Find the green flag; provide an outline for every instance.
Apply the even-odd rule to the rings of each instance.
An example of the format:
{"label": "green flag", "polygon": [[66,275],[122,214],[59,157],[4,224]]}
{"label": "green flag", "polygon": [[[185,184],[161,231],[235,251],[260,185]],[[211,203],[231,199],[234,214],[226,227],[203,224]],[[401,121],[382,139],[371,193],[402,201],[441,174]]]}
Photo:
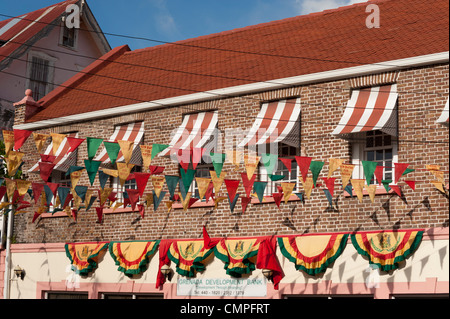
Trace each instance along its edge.
{"label": "green flag", "polygon": [[257,195],[260,203],[262,203],[264,198],[264,192],[267,185],[267,182],[254,181],[253,188]]}
{"label": "green flag", "polygon": [[86,138],[87,142],[88,159],[91,160],[93,159],[96,154],[97,151],[103,140],[103,139],[100,138],[88,137]]}
{"label": "green flag", "polygon": [[278,161],[278,154],[261,154],[261,161],[263,164],[265,168],[268,175],[272,175],[276,165]]}
{"label": "green flag", "polygon": [[388,192],[389,192],[390,189],[389,184],[392,183],[392,180],[382,180],[382,183],[387,193]]}
{"label": "green flag", "polygon": [[85,165],[87,174],[88,174],[91,185],[92,186],[94,182],[97,172],[101,163],[101,161],[88,160],[84,160]]}
{"label": "green flag", "polygon": [[179,180],[179,176],[177,176],[165,175],[165,178],[167,186],[169,191],[170,197],[172,199],[174,197],[176,188],[177,185]]}
{"label": "green flag", "polygon": [[319,175],[324,165],[324,162],[318,161],[311,161],[310,165],[310,169],[312,173],[313,183],[314,183],[314,187],[316,187],[316,182]]}
{"label": "green flag", "polygon": [[404,172],[403,171],[402,176],[407,175],[407,174],[415,171],[415,169],[407,168],[406,168]]}
{"label": "green flag", "polygon": [[152,159],[158,154],[164,150],[168,147],[169,147],[169,145],[159,144],[153,144],[152,146],[151,159]]}
{"label": "green flag", "polygon": [[183,197],[185,197],[193,180],[195,176],[195,170],[189,169],[185,173],[184,169],[181,168],[180,170],[182,182],[184,187],[184,192]]}
{"label": "green flag", "polygon": [[120,146],[118,143],[112,142],[108,142],[107,141],[103,142],[104,145],[107,153],[111,161],[111,164],[114,164],[118,156],[120,150]]}
{"label": "green flag", "polygon": [[156,191],[152,190],[153,198],[154,211],[156,211],[158,208],[160,204],[166,193],[165,191],[161,191],[160,196],[158,197],[155,192]]}
{"label": "green flag", "polygon": [[214,153],[210,153],[211,159],[217,176],[220,176],[225,160],[226,156],[226,154]]}
{"label": "green flag", "polygon": [[235,206],[240,195],[238,194],[237,193],[232,201],[231,200],[228,194],[227,195],[229,202],[231,212],[233,213]]}
{"label": "green flag", "polygon": [[370,185],[371,180],[373,179],[374,173],[378,164],[377,162],[369,161],[362,161],[362,164],[366,180],[367,185]]}
{"label": "green flag", "polygon": [[272,181],[277,181],[281,180],[287,176],[283,175],[269,175],[269,177],[271,180]]}

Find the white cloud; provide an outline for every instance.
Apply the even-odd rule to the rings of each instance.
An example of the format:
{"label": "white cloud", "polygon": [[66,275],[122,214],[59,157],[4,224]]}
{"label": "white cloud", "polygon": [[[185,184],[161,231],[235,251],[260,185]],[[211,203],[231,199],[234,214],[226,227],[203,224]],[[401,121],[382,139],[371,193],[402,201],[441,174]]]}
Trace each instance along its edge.
{"label": "white cloud", "polygon": [[319,12],[324,10],[337,8],[340,7],[362,2],[367,2],[367,0],[294,0],[299,14],[307,14],[315,12]]}
{"label": "white cloud", "polygon": [[151,0],[149,1],[153,8],[151,10],[153,18],[155,25],[159,32],[166,36],[172,37],[179,35],[179,31],[175,20],[173,16],[168,8],[166,4],[166,0]]}

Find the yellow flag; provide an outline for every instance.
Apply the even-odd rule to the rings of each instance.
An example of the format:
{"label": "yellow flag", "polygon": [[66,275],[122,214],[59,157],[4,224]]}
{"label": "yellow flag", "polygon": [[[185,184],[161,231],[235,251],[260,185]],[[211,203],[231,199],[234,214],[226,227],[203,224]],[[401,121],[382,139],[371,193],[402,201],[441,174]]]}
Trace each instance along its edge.
{"label": "yellow flag", "polygon": [[149,170],[149,166],[151,165],[151,161],[152,147],[154,145],[140,145],[142,160],[143,158],[143,165],[146,170]]}
{"label": "yellow flag", "polygon": [[13,148],[14,144],[15,144],[14,131],[10,131],[4,130],[2,131],[3,135],[4,142],[5,148],[5,157],[7,157],[9,156],[9,152],[14,149]]}
{"label": "yellow flag", "polygon": [[215,206],[216,210],[218,208],[218,204],[222,201],[226,200],[228,198],[224,196],[216,196],[214,199]]}
{"label": "yellow flag", "polygon": [[52,141],[52,145],[53,155],[56,155],[57,151],[60,146],[60,145],[62,142],[66,137],[66,135],[65,134],[51,133],[50,136],[51,134]]}
{"label": "yellow flag", "polygon": [[149,206],[153,205],[153,195],[151,194],[147,194],[146,197],[146,199],[145,199],[147,207],[151,207]]}
{"label": "yellow flag", "polygon": [[199,193],[200,200],[202,200],[205,194],[211,181],[211,178],[205,178],[195,177]]}
{"label": "yellow flag", "polygon": [[152,180],[152,183],[156,196],[159,198],[164,185],[165,177],[166,176],[160,175],[153,175],[151,176]]}
{"label": "yellow flag", "polygon": [[227,150],[225,151],[226,155],[226,158],[228,161],[229,162],[235,166],[235,170],[238,170],[239,168],[242,157],[243,151]]}
{"label": "yellow flag", "polygon": [[184,212],[185,211],[187,211],[189,204],[191,196],[191,193],[189,192],[187,193],[185,198],[182,197],[181,193],[179,193],[181,200],[182,198],[182,204]]}
{"label": "yellow flag", "polygon": [[10,176],[14,176],[22,163],[22,159],[25,153],[16,151],[10,151],[8,156],[6,159],[7,168],[9,177]]}
{"label": "yellow flag", "polygon": [[121,150],[124,157],[125,163],[127,164],[130,162],[133,151],[134,143],[133,141],[117,140],[119,141],[117,141],[119,145]]}
{"label": "yellow flag", "polygon": [[443,184],[445,184],[444,176],[444,172],[439,170],[431,170],[429,171],[433,174],[437,181]]}
{"label": "yellow flag", "polygon": [[329,167],[328,174],[328,178],[330,178],[335,171],[342,165],[345,160],[344,159],[340,159],[330,158],[329,161]]}
{"label": "yellow flag", "polygon": [[71,172],[70,174],[71,184],[72,189],[75,189],[81,177],[82,173],[85,169],[81,169],[81,170]]}
{"label": "yellow flag", "polygon": [[355,192],[360,203],[362,203],[363,197],[363,191],[365,183],[365,180],[363,179],[351,179],[351,183]]}
{"label": "yellow flag", "polygon": [[110,169],[102,169],[103,173],[104,173],[110,176],[114,177],[118,177],[118,170]]}
{"label": "yellow flag", "polygon": [[439,181],[431,181],[431,182],[437,189],[443,193],[445,193],[445,191],[443,187],[443,184]]}
{"label": "yellow flag", "polygon": [[7,194],[8,200],[11,200],[15,190],[16,190],[16,182],[14,180],[7,178],[5,178],[6,187],[7,191]]}
{"label": "yellow flag", "polygon": [[89,205],[91,198],[93,194],[93,190],[89,190],[89,189],[86,191],[85,200],[84,202],[87,209],[88,204]]}
{"label": "yellow flag", "polygon": [[134,166],[135,165],[131,164],[117,162],[118,174],[121,186],[123,187],[124,184],[126,180],[130,174],[132,169]]}
{"label": "yellow flag", "polygon": [[[81,197],[80,197],[75,193],[77,192],[73,192],[73,205],[76,210],[78,210],[80,208],[82,201]],[[65,207],[65,209],[69,209],[70,212],[70,207],[69,205]],[[86,201],[86,196],[85,199]]]}
{"label": "yellow flag", "polygon": [[294,188],[295,188],[296,183],[284,182],[282,182],[281,185],[284,195],[284,199],[285,203],[287,203],[292,193]]}
{"label": "yellow flag", "polygon": [[256,169],[257,168],[261,157],[247,154],[245,154],[244,157],[244,161],[248,179],[251,179],[253,176]]}
{"label": "yellow flag", "polygon": [[165,202],[167,209],[168,207],[168,212],[170,212],[172,208],[173,204],[173,202],[172,201],[169,201]]}
{"label": "yellow flag", "polygon": [[225,177],[227,173],[226,172],[222,170],[222,171],[219,177],[217,177],[217,175],[215,171],[210,171],[211,180],[212,180],[214,186],[214,190],[216,195],[217,196],[222,185],[224,181]]}
{"label": "yellow flag", "polygon": [[340,165],[340,170],[342,182],[343,185],[341,186],[344,188],[346,187],[352,175],[354,167],[354,165],[350,164],[344,164]]}
{"label": "yellow flag", "polygon": [[371,185],[365,185],[365,187],[369,195],[369,197],[372,203],[374,203],[375,195],[376,195],[377,185],[373,184]]}
{"label": "yellow flag", "polygon": [[113,190],[112,188],[108,188],[104,187],[106,188],[100,190],[100,205],[103,206],[106,201]]}
{"label": "yellow flag", "polygon": [[121,202],[116,201],[113,206],[113,208],[112,206],[113,212],[118,208],[124,204]]}
{"label": "yellow flag", "polygon": [[306,182],[303,182],[303,178],[301,177],[298,179],[302,182],[303,188],[304,188],[306,197],[309,199],[313,188],[314,186],[313,178],[311,177],[307,177],[305,181]]}
{"label": "yellow flag", "polygon": [[3,202],[1,203],[0,204],[0,210],[1,210],[10,205],[12,204],[8,202]]}
{"label": "yellow flag", "polygon": [[41,154],[46,141],[50,136],[49,134],[45,134],[32,132],[33,136],[36,146],[38,153]]}

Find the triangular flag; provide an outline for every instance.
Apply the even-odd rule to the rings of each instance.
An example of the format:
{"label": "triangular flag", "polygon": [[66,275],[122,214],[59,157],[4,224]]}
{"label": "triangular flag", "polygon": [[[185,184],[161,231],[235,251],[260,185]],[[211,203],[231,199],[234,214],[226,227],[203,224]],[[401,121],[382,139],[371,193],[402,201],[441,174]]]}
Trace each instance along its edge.
{"label": "triangular flag", "polygon": [[143,167],[148,170],[152,160],[152,145],[138,145],[140,146],[141,154],[143,161]]}
{"label": "triangular flag", "polygon": [[81,170],[72,171],[70,174],[71,186],[72,188],[76,187],[81,177],[82,173],[85,169],[86,168],[82,168]]}
{"label": "triangular flag", "polygon": [[40,154],[41,161],[43,162],[54,163],[54,162],[56,158],[56,156],[48,154]]}
{"label": "triangular flag", "polygon": [[233,213],[235,206],[239,197],[239,194],[235,194],[235,196],[234,196],[232,201],[228,195],[228,198],[231,212]]}
{"label": "triangular flag", "polygon": [[120,151],[120,146],[119,144],[115,142],[103,141],[104,146],[109,158],[111,162],[111,164],[114,164],[116,162],[118,155]]}
{"label": "triangular flag", "polygon": [[124,157],[125,162],[127,165],[130,161],[132,156],[134,146],[134,142],[132,141],[123,140],[119,140],[117,141],[119,145],[121,150]]}
{"label": "triangular flag", "polygon": [[280,158],[280,159],[284,165],[288,170],[291,174],[292,167],[292,163],[293,159],[291,158]]}
{"label": "triangular flag", "polygon": [[[44,188],[44,184],[42,183],[38,183],[32,182],[32,187],[33,195],[35,203],[36,205],[38,201],[41,195]],[[3,199],[3,196],[2,197]]]}
{"label": "triangular flag", "polygon": [[369,197],[372,203],[374,203],[375,196],[376,194],[377,186],[376,184],[372,184],[370,185],[366,185],[365,187],[369,195]]}
{"label": "triangular flag", "polygon": [[329,165],[328,176],[327,176],[328,178],[331,177],[334,172],[343,164],[345,160],[343,159],[330,158],[329,161]]}
{"label": "triangular flag", "polygon": [[86,196],[88,190],[88,186],[83,186],[79,185],[74,187],[75,194],[80,198],[81,198],[82,202],[85,202]]}
{"label": "triangular flag", "polygon": [[227,199],[229,197],[223,196],[219,196],[215,198],[214,201],[215,205],[215,209],[219,208],[218,207],[218,204],[223,201]]}
{"label": "triangular flag", "polygon": [[104,139],[99,138],[89,137],[86,138],[87,144],[88,159],[91,160],[95,157],[97,151],[103,140]]}
{"label": "triangular flag", "polygon": [[394,163],[395,169],[395,176],[394,183],[397,184],[400,178],[409,165],[408,163]]}
{"label": "triangular flag", "polygon": [[195,176],[195,170],[189,169],[185,172],[184,169],[180,169],[180,172],[182,181],[184,188],[182,193],[183,197],[186,196],[186,192],[187,193],[192,182]]}
{"label": "triangular flag", "polygon": [[134,165],[133,164],[129,164],[117,162],[116,165],[117,165],[118,173],[120,184],[122,187],[129,176]]}
{"label": "triangular flag", "polygon": [[103,215],[103,207],[95,207],[98,219],[98,223],[102,223]]}
{"label": "triangular flag", "polygon": [[46,184],[50,189],[54,197],[58,196],[57,195],[57,191],[60,184],[58,183],[47,182]]}
{"label": "triangular flag", "polygon": [[352,175],[354,169],[354,165],[352,164],[342,164],[340,167],[340,171],[342,182],[343,188],[345,189]]}
{"label": "triangular flag", "polygon": [[215,173],[216,171],[217,176],[220,176],[221,172],[222,172],[223,166],[225,162],[226,156],[226,154],[216,153],[210,153],[211,160],[214,168]]}
{"label": "triangular flag", "polygon": [[136,182],[137,188],[139,191],[140,196],[143,196],[143,194],[147,185],[148,181],[150,177],[150,173],[136,172],[134,174]]}
{"label": "triangular flag", "polygon": [[153,198],[153,202],[154,210],[155,211],[157,210],[164,197],[167,192],[163,191],[160,192],[159,196],[156,195],[155,191],[152,191]]}
{"label": "triangular flag", "polygon": [[19,150],[23,145],[28,138],[32,133],[32,131],[26,130],[17,129],[13,129],[14,135],[14,150]]}
{"label": "triangular flag", "polygon": [[389,192],[390,188],[389,184],[392,183],[392,180],[382,180],[383,187],[384,187],[387,193]]}
{"label": "triangular flag", "polygon": [[164,176],[154,175],[151,176],[152,183],[156,196],[159,197],[163,188],[164,184],[165,178]]}
{"label": "triangular flag", "polygon": [[22,164],[22,159],[24,155],[24,153],[23,152],[15,151],[10,151],[8,156],[6,160],[8,175],[12,177],[14,176],[19,168]]}
{"label": "triangular flag", "polygon": [[251,179],[258,166],[259,162],[261,157],[247,154],[245,154],[244,157],[244,162],[247,174],[248,179]]}
{"label": "triangular flag", "polygon": [[365,179],[351,179],[351,183],[358,199],[360,203],[362,203],[363,197],[363,191]]}
{"label": "triangular flag", "polygon": [[248,179],[248,177],[247,173],[241,173],[243,184],[247,197],[250,197],[253,186],[254,183],[256,178],[256,174],[253,175],[251,179]]}
{"label": "triangular flag", "polygon": [[333,207],[332,198],[332,196],[329,190],[324,188],[323,190],[327,199],[329,203],[329,206],[332,207]]}
{"label": "triangular flag", "polygon": [[171,201],[172,200],[175,194],[176,187],[180,178],[177,176],[165,175],[165,180],[169,191],[170,197]]}
{"label": "triangular flag", "polygon": [[169,145],[161,144],[152,144],[151,160],[158,154],[163,151],[167,148],[169,147]]}
{"label": "triangular flag", "polygon": [[45,184],[44,186],[44,190],[46,201],[46,205],[49,206],[52,204],[53,195],[52,191],[49,186]]}
{"label": "triangular flag", "polygon": [[353,198],[353,189],[351,184],[347,184],[345,187],[345,189],[344,189],[351,198]]}
{"label": "triangular flag", "polygon": [[86,202],[89,202],[86,208],[86,211],[88,211],[91,207],[97,198],[96,196],[91,196],[88,201],[87,195],[86,197]]}
{"label": "triangular flag", "polygon": [[384,167],[382,166],[376,166],[374,174],[378,183],[378,185],[381,185],[382,183],[383,177],[383,173]]}
{"label": "triangular flag", "polygon": [[72,175],[71,174],[71,173],[85,169],[85,167],[79,166],[70,166],[65,175],[66,176]]}
{"label": "triangular flag", "polygon": [[67,141],[69,145],[69,149],[67,153],[69,153],[74,152],[85,139],[81,138],[71,137],[73,136],[67,136]]}
{"label": "triangular flag", "polygon": [[156,166],[150,165],[149,167],[149,171],[151,175],[153,175],[162,174],[164,171],[165,167],[161,166]]}
{"label": "triangular flag", "polygon": [[287,176],[283,175],[269,175],[269,177],[271,180],[272,181],[278,181],[283,179]]}
{"label": "triangular flag", "polygon": [[221,187],[227,174],[227,172],[222,171],[219,177],[217,175],[215,171],[210,171],[210,174],[214,187],[215,194],[218,195]]}
{"label": "triangular flag", "polygon": [[400,186],[396,185],[390,185],[390,186],[398,196],[402,197],[402,194]]}
{"label": "triangular flag", "polygon": [[295,188],[296,184],[295,182],[292,183],[288,182],[282,182],[281,185],[284,195],[284,200],[286,204],[289,201],[291,194],[292,196],[293,190]]}
{"label": "triangular flag", "polygon": [[140,204],[136,205],[138,206],[138,210],[141,217],[142,218],[144,218],[145,212],[145,206]]}
{"label": "triangular flag", "polygon": [[198,189],[199,194],[199,198],[201,201],[204,197],[208,189],[209,185],[211,182],[211,178],[204,178],[196,177],[196,182]]}
{"label": "triangular flag", "polygon": [[272,195],[275,202],[279,209],[280,209],[280,204],[282,199],[284,195],[283,193],[273,193]]}
{"label": "triangular flag", "polygon": [[409,180],[405,180],[405,182],[411,189],[415,190],[415,181]]}
{"label": "triangular flag", "polygon": [[265,154],[261,154],[261,158],[260,160],[263,165],[264,165],[267,175],[272,175],[278,162],[278,154],[263,153]]}
{"label": "triangular flag", "polygon": [[195,170],[197,166],[201,161],[204,153],[206,149],[202,148],[194,148],[191,150],[192,154],[192,166],[194,170]]}
{"label": "triangular flag", "polygon": [[70,202],[73,198],[73,195],[70,193],[68,193],[64,201],[63,203],[62,201],[62,209],[64,209],[68,206]]}
{"label": "triangular flag", "polygon": [[165,202],[165,203],[168,210],[169,213],[172,209],[173,203],[172,201],[169,201]]}
{"label": "triangular flag", "polygon": [[324,165],[324,162],[318,161],[311,161],[310,165],[310,169],[312,173],[313,181],[315,188],[316,186],[316,182],[321,171]]}
{"label": "triangular flag", "polygon": [[8,200],[11,201],[11,199],[15,191],[17,186],[15,180],[7,178],[5,180],[6,186],[7,192],[6,190]]}
{"label": "triangular flag", "polygon": [[323,178],[326,186],[330,193],[331,197],[335,196],[334,195],[334,191],[335,183],[336,178],[332,178],[330,177],[328,178]]}
{"label": "triangular flag", "polygon": [[410,173],[415,171],[415,169],[407,168],[406,168],[402,175],[403,176],[404,176]]}
{"label": "triangular flag", "polygon": [[186,194],[184,198],[182,195],[183,194],[180,194],[181,198],[182,206],[184,211],[188,211],[187,210],[189,207],[189,203],[191,198],[191,194],[190,192]]}
{"label": "triangular flag", "polygon": [[58,150],[60,145],[62,142],[66,137],[66,135],[64,134],[51,133],[52,143],[52,147],[53,155],[56,155],[57,151]]}
{"label": "triangular flag", "polygon": [[64,205],[68,196],[70,192],[70,188],[68,187],[59,187],[57,190],[60,201],[64,209],[65,206]]}
{"label": "triangular flag", "polygon": [[39,167],[40,177],[41,177],[43,181],[47,182],[52,172],[55,165],[55,164],[44,162],[39,162]]}
{"label": "triangular flag", "polygon": [[101,163],[101,161],[90,160],[86,160],[85,158],[84,162],[86,169],[87,174],[88,174],[91,186],[92,186],[95,180],[96,174],[97,176],[97,172]]}
{"label": "triangular flag", "polygon": [[205,199],[207,202],[211,199],[214,199],[214,193],[213,195],[214,185],[211,180],[206,191],[205,195]]}
{"label": "triangular flag", "polygon": [[304,199],[304,193],[302,192],[300,193],[295,193],[295,194],[300,200],[301,201],[305,200]]}
{"label": "triangular flag", "polygon": [[229,198],[233,198],[234,199],[239,185],[241,181],[237,180],[226,179],[224,180],[227,190],[227,192],[229,196]]}
{"label": "triangular flag", "polygon": [[101,170],[99,170],[98,172],[99,174],[99,178],[100,186],[103,190],[106,185],[106,183],[110,177],[111,176],[105,173]]}
{"label": "triangular flag", "polygon": [[34,133],[33,131],[33,136],[36,146],[38,154],[39,153],[41,153],[45,144],[46,140],[51,136],[47,134],[38,133]]}
{"label": "triangular flag", "polygon": [[370,185],[374,175],[375,170],[378,164],[377,162],[369,161],[362,161],[363,171],[364,169],[364,174],[366,178],[366,181],[367,185]]}
{"label": "triangular flag", "polygon": [[101,207],[104,207],[104,205],[109,197],[113,190],[112,188],[107,188],[103,189],[99,189],[98,192],[100,204]]}
{"label": "triangular flag", "polygon": [[300,170],[302,177],[302,181],[305,182],[312,159],[312,157],[296,156],[295,157],[296,161]]}
{"label": "triangular flag", "polygon": [[443,187],[443,184],[439,181],[434,180],[430,182],[435,186],[435,188],[439,190],[440,192],[445,193],[445,191]]}
{"label": "triangular flag", "polygon": [[314,185],[312,177],[307,177],[305,181],[303,182],[302,183],[303,187],[305,191],[305,196],[308,198],[306,199],[310,199],[310,197],[312,190],[314,187]]}
{"label": "triangular flag", "polygon": [[265,182],[257,181],[258,182],[254,182],[253,188],[255,192],[257,195],[259,202],[262,203],[264,199],[264,195],[265,189],[268,183],[269,182]]}
{"label": "triangular flag", "polygon": [[252,198],[250,197],[241,197],[241,203],[242,213],[245,213],[246,209],[248,205],[251,201]]}
{"label": "triangular flag", "polygon": [[128,193],[128,198],[130,199],[130,203],[133,211],[134,211],[139,200],[139,190],[135,189],[126,189],[127,195]]}

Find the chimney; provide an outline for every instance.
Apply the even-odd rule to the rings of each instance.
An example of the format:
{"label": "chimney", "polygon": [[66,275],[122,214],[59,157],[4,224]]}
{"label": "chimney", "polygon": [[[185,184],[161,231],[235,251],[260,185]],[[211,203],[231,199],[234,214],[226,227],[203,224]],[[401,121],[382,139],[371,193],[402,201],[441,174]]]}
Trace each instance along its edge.
{"label": "chimney", "polygon": [[13,104],[15,108],[15,112],[14,125],[24,124],[26,121],[41,110],[42,106],[32,98],[32,90],[28,89],[25,92],[25,97],[20,101]]}

